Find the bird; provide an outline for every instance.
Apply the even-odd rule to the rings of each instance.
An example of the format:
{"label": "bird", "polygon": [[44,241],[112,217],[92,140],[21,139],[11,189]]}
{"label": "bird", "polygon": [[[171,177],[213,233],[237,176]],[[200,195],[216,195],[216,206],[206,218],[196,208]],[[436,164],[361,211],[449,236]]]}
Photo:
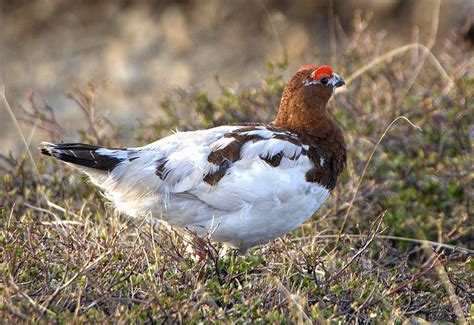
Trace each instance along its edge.
{"label": "bird", "polygon": [[149,216],[174,228],[189,231],[201,237],[208,236],[212,242],[222,242],[224,246],[236,248],[239,253],[245,254],[249,248],[263,244],[286,234],[299,226],[313,215],[328,198],[345,166],[347,151],[342,130],[330,111],[327,104],[336,89],[346,82],[328,66],[304,65],[287,82],[283,90],[278,112],[273,122],[220,126],[208,129],[175,133],[144,146],[132,148],[109,148],[81,143],[56,143],[42,142],[40,147],[41,153],[63,161],[88,175],[91,181],[103,191],[105,197],[114,203],[116,209],[132,217]]}

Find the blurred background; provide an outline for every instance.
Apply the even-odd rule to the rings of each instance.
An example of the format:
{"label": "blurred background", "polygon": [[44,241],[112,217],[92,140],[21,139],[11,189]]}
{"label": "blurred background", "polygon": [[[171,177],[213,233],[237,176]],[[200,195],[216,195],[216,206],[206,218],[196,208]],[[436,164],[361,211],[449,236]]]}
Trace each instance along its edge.
{"label": "blurred background", "polygon": [[[208,92],[213,97],[219,92],[219,84],[214,77],[217,73],[222,84],[243,87],[261,82],[265,60],[281,60],[286,56],[289,66],[288,75],[301,65],[310,63],[335,65],[337,70],[337,57],[344,54],[343,42],[357,25],[357,17],[363,17],[378,32],[377,36],[392,48],[414,41],[426,44],[432,29],[434,0],[359,0],[355,1],[333,0],[308,1],[300,0],[254,0],[224,1],[213,0],[149,1],[129,1],[1,0],[0,15],[0,85],[5,85],[6,95],[14,112],[26,105],[28,93],[34,89],[38,103],[46,102],[55,109],[59,121],[72,135],[76,129],[84,126],[81,114],[65,96],[63,92],[85,87],[90,79],[98,84],[105,82],[97,105],[105,116],[114,123],[125,126],[123,145],[137,145],[130,135],[137,119],[153,118],[160,114],[160,100],[175,88],[197,88]],[[474,13],[474,0],[442,0],[441,5],[438,30],[434,49],[435,55],[445,39],[456,30],[464,30],[466,38],[473,37],[472,20]],[[5,154],[11,148],[15,154],[23,152],[23,146],[3,102],[0,114],[0,147]],[[33,132],[31,125],[21,124],[25,134],[31,137],[33,145],[45,137],[38,129]]]}

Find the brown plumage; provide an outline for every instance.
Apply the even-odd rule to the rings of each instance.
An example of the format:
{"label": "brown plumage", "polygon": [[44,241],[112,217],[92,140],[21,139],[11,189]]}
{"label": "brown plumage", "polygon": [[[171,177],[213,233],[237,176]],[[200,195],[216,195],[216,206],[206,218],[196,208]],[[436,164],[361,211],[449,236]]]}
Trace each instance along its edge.
{"label": "brown plumage", "polygon": [[[308,182],[317,182],[326,186],[331,190],[335,187],[337,179],[344,167],[346,160],[346,146],[342,132],[338,125],[327,108],[327,104],[332,95],[333,89],[324,85],[319,84],[308,87],[301,87],[301,84],[306,80],[310,79],[313,69],[305,69],[299,71],[294,77],[290,79],[285,88],[283,93],[279,110],[276,118],[273,124],[278,127],[289,130],[297,134],[301,137],[302,142],[309,145],[308,156],[313,162],[315,167],[306,173],[306,178]],[[321,158],[325,159],[322,168],[319,163]]]}
{"label": "brown plumage", "polygon": [[[276,119],[270,124],[253,124],[226,134],[223,136],[236,139],[225,147],[211,152],[207,161],[219,166],[218,170],[205,176],[204,181],[212,185],[216,185],[233,163],[240,159],[241,149],[245,143],[263,140],[259,135],[248,135],[248,131],[257,131],[262,126],[275,133],[272,138],[286,141],[302,147],[301,153],[308,156],[315,166],[306,173],[306,181],[311,182],[316,182],[331,190],[335,187],[339,175],[343,170],[346,160],[346,146],[342,132],[327,108],[327,103],[331,97],[333,88],[318,84],[307,87],[302,86],[304,82],[311,79],[311,75],[314,70],[314,66],[308,66],[309,68],[298,71],[288,82],[284,90]],[[279,153],[270,157],[263,156],[259,157],[273,167],[279,166],[283,156]],[[308,145],[308,149],[303,148],[303,145]]]}

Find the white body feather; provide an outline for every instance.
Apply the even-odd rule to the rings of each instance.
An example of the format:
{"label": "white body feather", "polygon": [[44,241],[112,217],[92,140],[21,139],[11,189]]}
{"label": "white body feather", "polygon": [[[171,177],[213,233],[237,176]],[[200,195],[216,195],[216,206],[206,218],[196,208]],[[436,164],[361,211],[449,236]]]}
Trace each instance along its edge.
{"label": "white body feather", "polygon": [[[301,155],[302,147],[283,140],[272,138],[276,133],[263,127],[248,132],[248,135],[257,135],[265,139],[255,142],[249,141],[242,146],[240,160],[233,162],[223,177],[213,186],[204,181],[204,176],[215,171],[220,167],[209,162],[208,157],[211,151],[223,148],[235,139],[223,135],[241,128],[243,126],[221,126],[213,129],[189,132],[179,132],[143,147],[124,150],[99,149],[105,154],[114,155],[118,158],[128,157],[109,173],[83,168],[95,184],[101,187],[119,210],[133,216],[151,214],[155,217],[164,220],[173,226],[191,229],[201,235],[211,232],[213,240],[227,243],[244,251],[249,247],[274,239],[296,228],[312,215],[325,202],[330,191],[318,183],[306,182],[305,173],[314,166],[306,155]],[[259,157],[270,157],[280,152],[284,154],[279,166],[273,167]],[[157,164],[162,158],[166,160],[163,180],[156,175]]]}

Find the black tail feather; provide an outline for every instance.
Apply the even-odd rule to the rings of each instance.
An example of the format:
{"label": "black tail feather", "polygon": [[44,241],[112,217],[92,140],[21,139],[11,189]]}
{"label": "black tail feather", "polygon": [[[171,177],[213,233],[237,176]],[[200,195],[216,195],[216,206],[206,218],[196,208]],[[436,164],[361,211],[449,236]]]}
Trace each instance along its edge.
{"label": "black tail feather", "polygon": [[79,143],[71,143],[55,144],[43,142],[40,148],[42,154],[50,156],[69,163],[87,167],[90,168],[105,171],[112,171],[118,164],[124,160],[124,159],[120,157],[119,153],[121,149],[109,149],[102,147]]}

